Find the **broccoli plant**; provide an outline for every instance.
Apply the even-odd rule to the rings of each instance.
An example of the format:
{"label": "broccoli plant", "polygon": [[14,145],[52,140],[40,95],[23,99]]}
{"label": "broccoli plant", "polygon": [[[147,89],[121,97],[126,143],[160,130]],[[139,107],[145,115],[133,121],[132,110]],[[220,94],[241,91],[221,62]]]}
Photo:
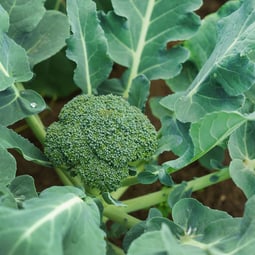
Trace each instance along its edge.
{"label": "broccoli plant", "polygon": [[[230,0],[214,12],[201,19],[196,11],[203,5],[202,0],[104,0],[66,0],[44,1],[0,0],[0,255],[30,255],[39,254],[72,255],[93,254],[98,255],[187,254],[220,254],[245,255],[252,254],[255,248],[255,216],[254,212],[255,196],[255,95],[255,0]],[[246,202],[240,202],[240,206],[244,207],[243,214],[237,217],[225,211],[208,207],[196,199],[196,192],[217,184],[230,179],[244,194]],[[189,171],[194,165],[206,170],[195,174],[189,179],[175,180],[175,173]],[[167,92],[160,96],[154,95],[155,81],[163,82]],[[47,180],[47,187],[39,186],[42,180]],[[140,187],[143,192],[137,192],[133,187]],[[39,172],[42,179],[35,175],[35,171]],[[156,118],[160,125],[152,122]]]}

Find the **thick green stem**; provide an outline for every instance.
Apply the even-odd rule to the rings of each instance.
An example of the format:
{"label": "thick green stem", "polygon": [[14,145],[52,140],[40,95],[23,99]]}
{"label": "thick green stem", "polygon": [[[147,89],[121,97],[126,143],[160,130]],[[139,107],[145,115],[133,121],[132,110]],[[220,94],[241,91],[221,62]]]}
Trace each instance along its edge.
{"label": "thick green stem", "polygon": [[29,116],[25,119],[28,125],[31,129],[36,137],[40,142],[42,145],[43,143],[45,138],[46,132],[43,124],[39,116],[37,115],[31,115],[33,116]]}
{"label": "thick green stem", "polygon": [[[127,205],[123,210],[127,213],[147,208],[156,205],[160,203],[165,202],[168,196],[173,190],[176,186],[168,188],[163,188],[159,191],[135,198],[123,201],[124,204]],[[215,184],[221,182],[230,178],[229,171],[228,167],[220,171],[209,174],[195,179],[187,182],[187,186],[186,189],[189,190],[191,189],[193,193],[194,192],[205,188]]]}
{"label": "thick green stem", "polygon": [[112,221],[117,222],[127,227],[128,228],[130,228],[135,225],[142,221],[130,215],[129,215],[125,212],[123,210],[124,207],[118,207],[111,205],[104,207],[103,215],[109,219],[114,220]]}
{"label": "thick green stem", "polygon": [[113,244],[109,242],[108,241],[108,245],[111,246],[112,250],[113,249],[115,255],[125,255],[124,251],[120,248]]}

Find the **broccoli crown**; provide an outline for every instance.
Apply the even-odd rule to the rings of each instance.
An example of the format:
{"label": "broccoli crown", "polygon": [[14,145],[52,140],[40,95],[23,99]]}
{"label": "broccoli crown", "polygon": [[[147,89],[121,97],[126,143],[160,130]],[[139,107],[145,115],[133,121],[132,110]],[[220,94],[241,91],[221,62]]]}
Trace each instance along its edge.
{"label": "broccoli crown", "polygon": [[55,122],[48,127],[45,140],[45,153],[55,166],[59,167],[63,166],[79,174],[86,185],[92,188],[98,188],[101,192],[108,191],[112,191],[119,187],[122,179],[128,176],[128,164],[137,160],[149,159],[155,151],[157,147],[157,134],[154,127],[143,113],[137,108],[132,106],[121,97],[112,95],[95,96],[91,95],[79,95],[66,104],[62,109],[59,115],[59,121]]}

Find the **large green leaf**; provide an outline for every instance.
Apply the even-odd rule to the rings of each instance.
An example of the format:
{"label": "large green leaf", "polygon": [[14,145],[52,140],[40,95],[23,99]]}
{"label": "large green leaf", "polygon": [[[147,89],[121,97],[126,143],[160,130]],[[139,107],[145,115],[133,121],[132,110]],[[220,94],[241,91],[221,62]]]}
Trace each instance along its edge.
{"label": "large green leaf", "polygon": [[4,10],[0,3],[0,31],[3,32],[7,32],[9,27],[9,18],[8,13]]}
{"label": "large green leaf", "polygon": [[230,166],[230,174],[235,183],[243,190],[245,194],[248,198],[255,194],[255,151],[254,144],[255,126],[255,122],[247,122],[242,127],[237,130],[231,135],[229,140],[228,147],[232,160]]}
{"label": "large green leaf", "polygon": [[[190,86],[185,92],[179,93],[173,97],[169,97],[168,100],[171,101],[178,119],[184,122],[189,122],[196,121],[206,113],[214,111],[222,105],[225,110],[235,110],[242,106],[241,96],[246,91],[255,83],[255,67],[253,54],[255,37],[254,38],[255,24],[253,21],[255,17],[255,0],[248,0],[243,2],[240,8],[228,16],[223,18],[218,22],[217,31],[218,35],[216,45],[211,55],[202,67],[200,71]],[[217,91],[218,96],[212,92]],[[183,111],[184,104],[186,109]]]}
{"label": "large green leaf", "polygon": [[74,63],[68,59],[67,60],[64,49],[52,57],[36,65],[33,70],[36,76],[30,81],[23,85],[27,88],[32,89],[40,93],[41,95],[52,98],[65,97],[69,96],[73,92],[78,90],[78,88],[75,84],[72,78],[74,69]]}
{"label": "large green leaf", "polygon": [[1,97],[0,106],[0,116],[1,114],[0,123],[2,125],[7,126],[14,123],[19,120],[24,118],[30,115],[36,114],[40,112],[46,108],[45,102],[39,94],[34,91],[29,89],[20,91],[14,86],[12,86],[3,91],[0,91],[0,99]]}
{"label": "large green leaf", "polygon": [[[188,57],[188,52],[178,46],[168,51],[166,44],[171,41],[184,40],[191,37],[196,31],[200,24],[199,18],[192,11],[198,8],[201,4],[200,0],[187,1],[181,0],[175,0],[171,1],[165,0],[157,1],[153,0],[145,1],[129,1],[113,0],[112,2],[115,13],[110,11],[107,15],[102,15],[102,25],[106,33],[109,44],[109,52],[114,61],[129,68],[122,78],[122,83],[125,85],[124,88],[123,96],[128,98],[130,89],[133,85],[133,80],[140,75],[145,75],[149,80],[163,78],[168,78],[172,77],[180,72],[181,65]],[[181,25],[182,29],[178,29]]]}
{"label": "large green leaf", "polygon": [[74,80],[77,86],[81,88],[83,92],[88,94],[95,93],[97,88],[108,76],[112,67],[112,63],[108,55],[106,38],[97,18],[96,5],[92,0],[67,0],[67,12],[71,28],[73,34],[67,42],[68,47],[67,52],[67,57],[72,60],[77,64],[77,68],[75,69]]}
{"label": "large green leaf", "polygon": [[0,92],[6,89],[11,86],[15,82],[22,82],[27,81],[31,79],[33,74],[32,73],[29,66],[28,58],[24,49],[17,44],[4,33],[0,32]]}
{"label": "large green leaf", "polygon": [[[196,200],[188,198],[184,198],[175,204],[172,214],[173,220],[175,223],[182,227],[187,235],[198,235],[203,233],[208,225],[215,221],[222,219],[231,219],[231,216],[226,213],[227,212],[217,210],[213,210],[208,207],[203,206],[201,203]],[[196,214],[199,217],[195,217]]]}
{"label": "large green leaf", "polygon": [[8,33],[12,38],[15,38],[18,33],[23,32],[29,32],[33,30],[37,25],[44,14],[46,10],[45,11],[44,4],[45,0],[36,0],[38,1],[30,0],[0,0],[0,3],[3,7],[8,13],[10,18],[10,27]]}
{"label": "large green leaf", "polygon": [[65,40],[69,35],[69,27],[66,15],[56,11],[46,11],[44,4],[45,0],[35,1],[23,1],[25,0],[10,1],[0,0],[0,5],[2,1],[3,6],[10,15],[10,26],[8,34],[13,40],[24,48],[25,48],[29,57],[30,65],[32,66],[50,57],[60,50],[65,44]]}
{"label": "large green leaf", "polygon": [[255,202],[255,198],[253,195],[246,204],[244,216],[243,218],[233,218],[226,213],[221,211],[214,210],[204,206],[194,199],[184,199],[176,203],[173,209],[173,223],[179,228],[184,229],[183,234],[179,231],[178,235],[174,232],[175,228],[171,228],[167,225],[163,224],[160,230],[148,232],[143,234],[132,243],[128,251],[128,255],[142,255],[146,254],[151,255],[157,254],[176,255],[182,255],[186,254],[195,255],[225,255],[229,254],[236,255],[248,255],[253,253],[255,246],[255,239],[253,234],[255,229],[254,206]]}
{"label": "large green leaf", "polygon": [[36,162],[36,163],[44,165],[49,166],[51,165],[42,152],[36,147],[28,140],[19,135],[15,132],[12,130],[0,125],[0,144],[1,148],[8,149],[12,148],[18,151],[26,160]]}
{"label": "large green leaf", "polygon": [[56,53],[65,46],[65,41],[69,35],[69,28],[68,21],[66,15],[56,11],[47,11],[38,24],[30,33],[23,34],[19,34],[19,35],[15,37],[15,41],[21,45],[27,52],[31,67],[38,63],[50,57]]}
{"label": "large green leaf", "polygon": [[105,234],[99,227],[100,217],[98,209],[94,202],[80,191],[74,188],[57,187],[53,187],[40,194],[39,198],[34,198],[23,202],[23,210],[17,210],[5,207],[0,207],[0,245],[1,253],[7,255],[32,255],[36,254],[40,251],[45,254],[64,255],[77,255],[88,254],[101,255],[106,253],[105,242],[104,238]]}
{"label": "large green leaf", "polygon": [[186,142],[182,145],[186,145],[186,151],[184,148],[185,153],[175,160],[172,160],[164,163],[164,165],[170,168],[179,169],[185,166],[198,159],[204,155],[212,149],[219,145],[226,139],[236,130],[243,124],[250,120],[253,120],[254,116],[252,115],[243,115],[237,112],[225,112],[223,111],[211,113],[206,115],[198,121],[190,124],[189,134],[183,130],[186,137]]}

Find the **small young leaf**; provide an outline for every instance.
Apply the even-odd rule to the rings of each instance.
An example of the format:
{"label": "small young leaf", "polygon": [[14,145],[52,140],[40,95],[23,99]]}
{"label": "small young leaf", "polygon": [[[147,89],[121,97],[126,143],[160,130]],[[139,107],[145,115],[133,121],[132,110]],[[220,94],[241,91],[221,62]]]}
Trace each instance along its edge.
{"label": "small young leaf", "polygon": [[22,206],[22,204],[24,201],[38,196],[36,190],[34,182],[34,180],[31,176],[27,175],[20,175],[22,176],[18,176],[13,180],[12,181],[9,186],[10,191],[11,191],[19,205]]}
{"label": "small young leaf", "polygon": [[182,183],[175,186],[173,190],[170,194],[168,198],[168,203],[171,209],[172,208],[173,208],[175,204],[179,201],[184,198],[189,198],[191,195],[193,190],[187,189],[187,184],[186,182],[182,182]]}
{"label": "small young leaf", "polygon": [[133,82],[133,85],[130,90],[129,94],[129,98],[128,100],[130,104],[135,106],[139,108],[143,111],[145,107],[146,102],[149,95],[149,93],[150,81],[144,75],[140,75],[135,78]]}
{"label": "small young leaf", "polygon": [[144,184],[151,184],[157,181],[158,179],[158,175],[155,173],[148,171],[142,171],[144,172],[139,173],[138,178],[139,183]]}
{"label": "small young leaf", "polygon": [[123,202],[117,200],[113,198],[109,192],[106,192],[102,193],[102,196],[105,202],[109,204],[112,204],[119,207],[125,207],[126,205],[122,203]]}
{"label": "small young leaf", "polygon": [[81,88],[84,93],[90,94],[95,93],[96,89],[100,84],[103,81],[107,78],[111,70],[112,63],[107,53],[107,43],[102,29],[99,24],[97,16],[95,3],[91,0],[67,0],[67,13],[73,34],[67,42],[68,49],[67,50],[67,57],[75,62],[77,65],[74,76],[74,80],[77,86]]}
{"label": "small young leaf", "polygon": [[165,185],[166,186],[173,186],[174,183],[169,173],[163,168],[159,169],[158,177],[161,184]]}

